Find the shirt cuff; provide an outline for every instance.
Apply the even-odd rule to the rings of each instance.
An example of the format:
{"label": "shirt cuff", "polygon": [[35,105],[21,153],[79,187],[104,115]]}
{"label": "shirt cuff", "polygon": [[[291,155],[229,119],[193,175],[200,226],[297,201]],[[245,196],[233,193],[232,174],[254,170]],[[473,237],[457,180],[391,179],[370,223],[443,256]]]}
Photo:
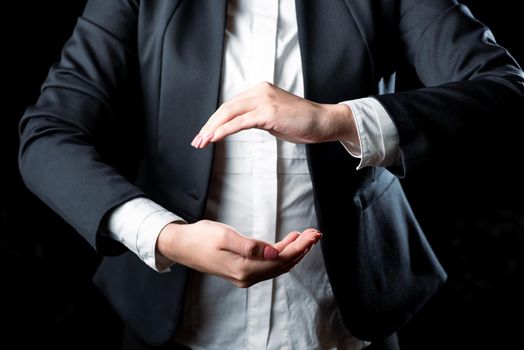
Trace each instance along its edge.
{"label": "shirt cuff", "polygon": [[386,166],[393,165],[399,157],[399,149],[398,132],[392,120],[387,112],[381,104],[374,98],[369,97],[360,99],[342,102],[341,103],[346,104],[352,111],[357,129],[357,133],[359,140],[359,145],[348,141],[341,141],[341,143],[353,157],[360,158],[360,162],[356,169],[359,170],[367,166]]}
{"label": "shirt cuff", "polygon": [[163,228],[168,224],[174,222],[186,223],[183,219],[160,206],[148,198],[140,197],[131,200],[115,208],[110,214],[108,218],[108,228],[110,236],[114,239],[122,243],[149,266],[156,271],[161,272],[168,272],[171,265],[166,263],[166,259],[156,255],[156,244],[158,236]]}

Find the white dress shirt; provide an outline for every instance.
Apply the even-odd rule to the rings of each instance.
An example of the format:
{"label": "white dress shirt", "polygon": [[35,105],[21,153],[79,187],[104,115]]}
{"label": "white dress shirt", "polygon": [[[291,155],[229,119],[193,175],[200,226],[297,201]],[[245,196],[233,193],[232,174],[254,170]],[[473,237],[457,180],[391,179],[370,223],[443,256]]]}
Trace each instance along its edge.
{"label": "white dress shirt", "polygon": [[[240,289],[220,278],[196,272],[190,274],[183,322],[176,335],[177,341],[194,349],[360,349],[366,345],[350,335],[341,322],[327,277],[319,246],[315,246],[292,271],[275,279],[261,282],[247,289]],[[206,210],[205,218],[222,222],[235,227],[240,233],[269,242],[279,241],[289,232],[317,226],[311,181],[309,176],[304,145],[289,143],[275,138],[265,131],[250,129],[230,136],[215,145],[215,158]],[[225,38],[221,99],[224,101],[262,81],[268,81],[298,96],[304,96],[303,79],[294,0],[238,0],[229,2]],[[159,233],[166,224],[182,219],[146,198],[136,198],[116,208],[109,217],[108,228],[111,236],[124,244],[152,268],[156,269],[155,244]],[[351,155],[361,159],[358,169],[365,166],[382,166],[392,164],[398,157],[398,136],[395,128],[385,109],[372,97],[345,102],[352,110],[356,122],[360,145],[342,142]]]}

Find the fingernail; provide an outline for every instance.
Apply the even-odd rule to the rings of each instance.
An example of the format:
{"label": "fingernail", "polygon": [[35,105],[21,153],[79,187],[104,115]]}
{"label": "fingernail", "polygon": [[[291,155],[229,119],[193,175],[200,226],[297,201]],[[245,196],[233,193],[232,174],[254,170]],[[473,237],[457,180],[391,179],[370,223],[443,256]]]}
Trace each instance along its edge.
{"label": "fingernail", "polygon": [[264,248],[263,255],[264,258],[270,260],[275,260],[278,256],[278,250],[274,248],[269,246],[265,246]]}
{"label": "fingernail", "polygon": [[195,147],[196,146],[196,142],[199,136],[198,133],[194,138],[191,143],[191,146]]}
{"label": "fingernail", "polygon": [[202,135],[199,134],[198,137],[196,144],[195,142],[195,147],[198,148],[200,148],[200,146],[202,143]]}
{"label": "fingernail", "polygon": [[198,137],[198,139],[195,146],[197,148],[201,148],[202,142],[203,144],[203,139],[202,135],[199,134]]}

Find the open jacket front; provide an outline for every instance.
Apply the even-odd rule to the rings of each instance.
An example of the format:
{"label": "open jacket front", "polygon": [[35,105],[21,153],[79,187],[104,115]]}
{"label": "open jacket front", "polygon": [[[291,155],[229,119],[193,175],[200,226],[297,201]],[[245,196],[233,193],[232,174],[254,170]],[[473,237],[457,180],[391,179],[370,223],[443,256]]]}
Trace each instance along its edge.
{"label": "open jacket front", "polygon": [[[101,229],[106,215],[113,207],[137,196],[147,196],[192,223],[203,216],[213,157],[213,146],[197,151],[189,146],[194,135],[218,106],[226,7],[227,0],[90,0],[63,52],[62,60],[51,69],[37,104],[27,110],[21,122],[20,170],[29,188],[54,209],[105,256],[94,280],[127,324],[149,344],[161,344],[174,335],[182,310],[187,269],[177,265],[167,274],[157,274],[119,244],[107,238]],[[521,70],[505,50],[496,44],[487,30],[469,14],[466,8],[449,0],[296,0],[306,98],[317,102],[332,103],[374,95],[389,113],[399,133],[402,157],[393,168],[366,168],[356,172],[356,162],[337,142],[307,145],[308,162],[314,188],[318,220],[323,234],[322,249],[329,277],[344,323],[353,335],[365,340],[385,337],[406,323],[447,278],[420,229],[404,195],[397,176],[403,176],[414,162],[432,155],[466,133],[471,123],[493,123],[494,116],[522,105],[524,80]],[[131,121],[129,116],[115,113],[115,106],[130,99],[127,90],[140,89],[143,108],[140,122],[143,144],[137,178],[131,182],[114,168],[102,151],[119,137],[114,133]],[[399,64],[412,64],[425,88],[394,94],[392,77]]]}

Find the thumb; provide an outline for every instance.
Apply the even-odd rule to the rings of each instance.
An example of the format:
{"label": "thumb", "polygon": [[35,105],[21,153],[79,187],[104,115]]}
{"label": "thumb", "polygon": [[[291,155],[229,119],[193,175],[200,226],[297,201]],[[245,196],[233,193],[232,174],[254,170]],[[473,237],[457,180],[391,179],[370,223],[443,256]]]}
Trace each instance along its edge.
{"label": "thumb", "polygon": [[279,252],[275,247],[268,243],[246,237],[235,232],[231,232],[228,236],[224,245],[224,249],[240,255],[247,258],[257,259],[276,260],[278,256]]}

